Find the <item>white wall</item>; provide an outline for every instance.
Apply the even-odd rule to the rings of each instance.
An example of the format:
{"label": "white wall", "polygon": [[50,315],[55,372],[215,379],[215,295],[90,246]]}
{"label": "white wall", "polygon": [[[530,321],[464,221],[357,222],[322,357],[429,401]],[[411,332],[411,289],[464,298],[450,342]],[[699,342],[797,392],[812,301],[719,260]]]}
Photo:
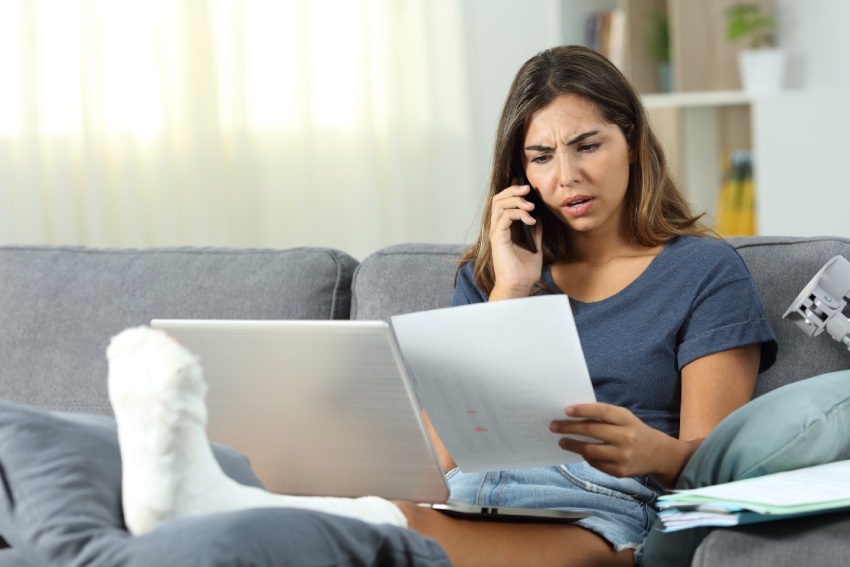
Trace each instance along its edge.
{"label": "white wall", "polygon": [[758,155],[762,162],[779,165],[756,170],[758,189],[757,198],[759,233],[764,235],[805,236],[833,235],[850,238],[850,159],[850,143],[845,134],[850,128],[850,89],[802,89],[775,96],[765,97],[754,104],[754,120],[758,126],[755,130],[754,142],[758,148]]}
{"label": "white wall", "polygon": [[847,29],[850,18],[850,0],[775,0],[778,23],[778,43],[789,52],[788,71],[788,87],[818,88],[850,87],[850,34]]}
{"label": "white wall", "polygon": [[778,44],[788,52],[787,81],[788,91],[782,95],[767,98],[756,105],[755,120],[758,125],[754,142],[767,163],[783,165],[757,171],[758,186],[771,189],[759,192],[759,233],[803,236],[830,235],[850,237],[850,160],[850,140],[845,133],[850,127],[850,35],[846,29],[850,18],[850,0],[775,0],[779,27]]}
{"label": "white wall", "polygon": [[469,207],[473,225],[470,229],[470,239],[476,235],[474,231],[488,182],[495,131],[503,104],[511,82],[522,64],[539,51],[561,43],[561,35],[558,0],[463,0],[463,11],[465,50],[473,134],[472,142],[477,174],[473,202],[462,204]]}

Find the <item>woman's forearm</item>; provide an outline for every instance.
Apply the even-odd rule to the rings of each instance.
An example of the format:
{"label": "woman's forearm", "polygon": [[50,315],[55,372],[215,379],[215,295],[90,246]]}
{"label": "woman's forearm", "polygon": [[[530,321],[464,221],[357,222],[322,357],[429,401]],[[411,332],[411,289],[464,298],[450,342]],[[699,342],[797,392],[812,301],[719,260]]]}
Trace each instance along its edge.
{"label": "woman's forearm", "polygon": [[656,461],[660,466],[659,470],[649,473],[649,476],[665,489],[673,489],[678,481],[680,475],[682,471],[701,444],[703,439],[685,441],[672,437],[667,436],[668,441],[665,446],[660,448],[659,457]]}

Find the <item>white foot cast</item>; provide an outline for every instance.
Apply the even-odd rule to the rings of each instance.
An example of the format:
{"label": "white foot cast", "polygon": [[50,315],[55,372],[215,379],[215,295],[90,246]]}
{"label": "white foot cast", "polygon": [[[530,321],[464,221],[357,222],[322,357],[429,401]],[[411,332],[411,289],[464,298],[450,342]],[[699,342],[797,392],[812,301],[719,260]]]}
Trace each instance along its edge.
{"label": "white foot cast", "polygon": [[146,327],[127,329],[115,336],[107,349],[109,395],[117,423],[122,462],[123,505],[126,525],[131,533],[140,535],[167,521],[183,517],[261,507],[297,507],[357,518],[372,523],[387,523],[407,527],[407,520],[398,507],[386,500],[376,497],[350,498],[283,496],[238,484],[223,473],[214,457],[205,434],[206,410],[204,399],[206,388],[201,368],[196,358],[166,333]]}

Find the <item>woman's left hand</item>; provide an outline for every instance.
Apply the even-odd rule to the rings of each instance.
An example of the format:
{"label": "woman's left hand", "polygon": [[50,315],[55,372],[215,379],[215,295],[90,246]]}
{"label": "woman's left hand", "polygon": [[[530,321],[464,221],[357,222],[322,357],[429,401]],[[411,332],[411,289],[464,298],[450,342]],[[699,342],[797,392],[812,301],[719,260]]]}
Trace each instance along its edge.
{"label": "woman's left hand", "polygon": [[616,477],[627,477],[664,472],[669,465],[668,461],[676,458],[677,449],[681,442],[645,424],[630,411],[622,407],[601,403],[571,405],[566,411],[567,416],[574,419],[552,421],[549,429],[555,433],[590,437],[600,442],[578,440],[570,437],[562,437],[558,442],[562,449],[580,454],[594,468]]}

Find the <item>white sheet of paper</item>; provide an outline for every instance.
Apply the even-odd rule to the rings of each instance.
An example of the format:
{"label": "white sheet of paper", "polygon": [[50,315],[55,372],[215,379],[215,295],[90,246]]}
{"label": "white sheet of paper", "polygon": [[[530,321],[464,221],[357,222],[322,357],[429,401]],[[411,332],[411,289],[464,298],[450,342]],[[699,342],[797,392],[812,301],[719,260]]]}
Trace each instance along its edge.
{"label": "white sheet of paper", "polygon": [[754,509],[771,511],[774,507],[811,505],[850,499],[850,460],[845,460],[733,482],[689,490],[678,491],[677,494],[684,494],[707,497],[718,500],[753,503]]}
{"label": "white sheet of paper", "polygon": [[549,423],[554,419],[564,419],[567,405],[596,401],[568,298],[562,295],[549,295],[419,312],[392,317],[392,325],[420,403],[426,410],[440,438],[463,472],[476,472],[540,467],[580,461],[579,455],[565,451],[558,446],[559,436],[549,431]]}

